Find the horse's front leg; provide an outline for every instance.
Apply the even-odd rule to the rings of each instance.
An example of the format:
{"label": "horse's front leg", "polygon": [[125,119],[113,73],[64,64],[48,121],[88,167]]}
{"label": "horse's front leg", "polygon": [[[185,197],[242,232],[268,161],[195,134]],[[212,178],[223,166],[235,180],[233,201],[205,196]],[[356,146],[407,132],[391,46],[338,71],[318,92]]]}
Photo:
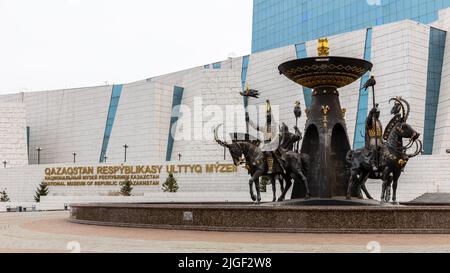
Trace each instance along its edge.
{"label": "horse's front leg", "polygon": [[280,184],[280,188],[281,192],[284,192],[285,186],[284,182],[284,178],[281,174],[279,177],[278,175],[278,180]]}
{"label": "horse's front leg", "polygon": [[283,179],[285,180],[285,184],[286,183],[283,191],[282,194],[278,200],[278,202],[282,202],[285,201],[286,195],[292,185],[291,176],[289,175],[283,175]]}
{"label": "horse's front leg", "polygon": [[253,184],[255,184],[255,181],[259,181],[260,176],[258,171],[250,178],[249,183],[249,190],[251,198],[255,203],[257,199],[257,198],[255,194],[254,195]]}
{"label": "horse's front leg", "polygon": [[[262,173],[258,172],[257,173],[257,178],[254,178],[254,181],[257,194],[255,204],[260,204],[261,200],[261,194],[260,183],[259,178],[261,177]],[[256,177],[256,174],[255,175]]]}
{"label": "horse's front leg", "polygon": [[300,179],[303,183],[306,191],[305,198],[306,199],[310,199],[310,195],[309,184],[307,178],[303,173],[301,169],[300,169],[298,173],[299,180]]}
{"label": "horse's front leg", "polygon": [[387,166],[383,172],[382,179],[383,181],[381,199],[381,203],[382,205],[388,202],[389,202],[390,197],[390,193],[388,193],[388,186],[390,190],[391,184],[391,178],[392,180],[390,168],[388,167]]}
{"label": "horse's front leg", "polygon": [[361,188],[365,194],[368,199],[373,200],[374,198],[372,197],[367,189],[366,185],[367,179],[368,181],[369,174],[367,174],[367,175],[362,182]]}
{"label": "horse's front leg", "polygon": [[347,195],[346,199],[349,200],[351,200],[352,196],[352,191],[355,184],[355,182],[358,177],[357,171],[351,170],[351,174],[348,185],[347,191]]}
{"label": "horse's front leg", "polygon": [[273,198],[272,202],[276,202],[276,180],[274,176],[272,175],[270,176],[269,176],[272,187]]}
{"label": "horse's front leg", "polygon": [[396,193],[398,185],[398,181],[400,176],[401,171],[394,173],[392,188],[393,186],[393,195],[392,200],[394,205],[399,205],[399,202],[397,202],[397,198]]}
{"label": "horse's front leg", "polygon": [[357,187],[358,198],[362,200],[363,198],[364,200],[363,192],[366,194],[367,198],[371,199],[371,197],[365,185],[366,181],[367,181],[370,174],[368,173],[370,172],[362,171],[359,178],[358,189]]}

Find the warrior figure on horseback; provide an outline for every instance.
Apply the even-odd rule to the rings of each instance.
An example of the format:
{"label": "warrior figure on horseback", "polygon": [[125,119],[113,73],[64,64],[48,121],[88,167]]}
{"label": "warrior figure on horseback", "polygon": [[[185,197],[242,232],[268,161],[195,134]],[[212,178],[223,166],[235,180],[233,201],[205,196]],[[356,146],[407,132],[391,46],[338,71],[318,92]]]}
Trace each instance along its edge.
{"label": "warrior figure on horseback", "polygon": [[247,123],[253,128],[259,132],[263,133],[263,141],[260,145],[261,150],[263,153],[268,165],[268,175],[276,172],[275,168],[282,168],[281,155],[279,150],[280,144],[280,135],[279,128],[277,123],[274,119],[272,112],[272,108],[269,99],[266,102],[266,126],[260,126],[255,124],[251,119],[247,117]]}
{"label": "warrior figure on horseback", "polygon": [[[369,115],[367,123],[366,134],[366,146],[362,149],[351,151],[347,154],[347,161],[351,174],[348,187],[347,198],[351,199],[352,194],[356,191],[360,193],[359,189],[363,190],[368,198],[372,199],[365,186],[365,182],[369,179],[379,179],[383,180],[381,202],[385,203],[389,202],[391,197],[390,191],[392,183],[393,189],[393,202],[397,203],[396,192],[399,178],[409,159],[414,157],[420,154],[422,150],[422,143],[419,138],[420,134],[413,129],[407,122],[410,112],[410,106],[408,102],[400,97],[390,99],[396,103],[391,111],[394,116],[385,130],[384,135],[381,130],[381,124],[376,121],[379,116],[379,110],[373,109]],[[403,144],[403,139],[408,139],[409,141],[405,147]],[[408,153],[409,150],[415,146],[415,151],[412,153]]]}
{"label": "warrior figure on horseback", "polygon": [[379,107],[378,103],[371,111],[368,116],[366,120],[365,146],[364,155],[367,163],[373,167],[373,171],[377,172],[379,167],[380,152],[383,145],[383,141],[382,137],[383,133],[383,128],[379,118],[380,118],[380,112]]}
{"label": "warrior figure on horseback", "polygon": [[[252,200],[258,204],[261,200],[259,184],[259,178],[262,176],[268,176],[271,182],[273,191],[273,201],[276,201],[276,194],[275,179],[280,176],[286,183],[285,187],[282,186],[282,194],[277,201],[284,201],[286,195],[292,184],[291,180],[293,179],[297,182],[303,182],[307,192],[306,198],[309,198],[309,189],[306,176],[309,165],[309,157],[293,151],[293,147],[295,143],[301,140],[302,136],[297,127],[295,127],[296,133],[294,134],[290,133],[288,127],[283,123],[280,129],[273,118],[270,101],[267,101],[266,126],[257,126],[247,116],[246,120],[248,124],[259,132],[263,133],[264,141],[243,141],[237,140],[230,144],[220,140],[217,132],[220,125],[214,130],[215,140],[221,145],[229,149],[235,165],[245,164],[251,176],[249,181],[250,193]],[[255,185],[257,195],[254,194],[253,185]]]}

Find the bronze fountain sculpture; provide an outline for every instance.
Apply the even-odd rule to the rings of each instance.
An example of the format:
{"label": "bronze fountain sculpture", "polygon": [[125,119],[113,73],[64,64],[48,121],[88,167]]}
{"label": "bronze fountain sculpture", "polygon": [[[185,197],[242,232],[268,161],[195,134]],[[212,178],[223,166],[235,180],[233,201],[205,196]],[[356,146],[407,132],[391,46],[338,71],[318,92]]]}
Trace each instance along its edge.
{"label": "bronze fountain sculpture", "polygon": [[[268,176],[271,181],[274,197],[274,202],[276,201],[275,180],[276,176],[281,175],[286,183],[281,196],[277,201],[284,201],[286,195],[292,184],[291,179],[292,177],[296,183],[302,182],[306,190],[305,198],[309,198],[309,189],[307,179],[305,175],[308,171],[309,161],[307,155],[303,155],[293,151],[285,150],[281,147],[277,150],[283,157],[278,159],[268,156],[260,147],[260,140],[250,141],[243,139],[235,138],[232,143],[228,143],[219,139],[218,134],[219,125],[214,131],[215,140],[222,146],[228,148],[232,157],[234,164],[238,166],[244,163],[251,177],[249,183],[250,195],[253,201],[258,205],[261,201],[261,196],[259,180],[261,176]],[[256,190],[256,195],[254,194],[253,185]]]}
{"label": "bronze fountain sculpture", "polygon": [[[422,145],[419,139],[420,135],[407,122],[410,111],[410,106],[407,101],[401,98],[390,99],[396,102],[392,111],[393,117],[382,138],[382,126],[379,120],[380,113],[375,102],[375,77],[371,77],[364,86],[366,90],[371,86],[373,91],[374,106],[367,119],[366,126],[366,147],[355,151],[351,151],[345,120],[345,109],[341,108],[338,89],[353,83],[371,70],[373,66],[370,62],[360,59],[329,56],[328,39],[319,39],[318,57],[298,59],[281,64],[278,69],[280,73],[296,83],[313,90],[311,107],[307,111],[306,131],[303,141],[301,151],[295,143],[300,143],[301,134],[295,125],[296,134],[290,134],[287,126],[283,124],[281,132],[277,132],[278,125],[273,121],[269,100],[265,128],[255,126],[247,115],[245,121],[257,130],[264,133],[265,139],[261,141],[246,134],[244,138],[234,138],[231,144],[219,139],[217,131],[220,126],[215,129],[215,140],[221,145],[228,148],[236,165],[244,164],[251,176],[249,183],[252,200],[259,204],[261,199],[259,188],[259,177],[269,176],[273,187],[274,201],[276,200],[275,185],[275,178],[280,175],[286,183],[279,201],[284,201],[291,184],[291,179],[295,180],[291,199],[305,199],[334,200],[338,197],[355,198],[363,199],[362,190],[368,198],[372,199],[365,186],[367,179],[383,179],[381,203],[390,202],[390,189],[393,182],[393,201],[396,202],[396,190],[399,177],[409,159],[421,153]],[[294,111],[297,121],[301,114],[300,102],[296,102]],[[244,96],[260,96],[259,91],[253,90],[240,93]],[[406,152],[415,145],[417,150],[413,153]],[[404,147],[402,139],[409,139],[409,143]],[[252,185],[256,186],[257,196],[253,191]]]}
{"label": "bronze fountain sculpture", "polygon": [[[319,42],[319,57],[305,58],[284,63],[279,66],[279,71],[289,79],[305,87],[313,89],[311,106],[308,110],[305,135],[302,146],[301,152],[310,155],[310,171],[307,176],[310,186],[311,196],[318,198],[331,198],[339,196],[345,196],[347,192],[348,177],[345,164],[346,155],[350,149],[350,144],[346,129],[344,111],[341,107],[338,89],[348,85],[359,79],[367,72],[372,69],[372,64],[366,60],[342,57],[334,57],[328,56],[328,41],[322,38]],[[291,199],[305,198],[304,188],[299,185],[295,185]]]}
{"label": "bronze fountain sculpture", "polygon": [[[247,128],[246,133],[231,133],[231,141],[220,140],[218,132],[220,125],[213,130],[216,142],[228,149],[236,166],[244,165],[249,173],[250,196],[259,207],[243,203],[215,203],[115,204],[87,204],[72,205],[71,220],[79,223],[130,226],[198,230],[252,232],[347,233],[393,234],[450,233],[450,207],[430,207],[404,202],[402,207],[383,207],[374,200],[362,200],[362,191],[371,199],[365,185],[368,178],[383,180],[381,204],[389,203],[393,184],[393,202],[397,203],[396,192],[398,180],[409,159],[422,153],[422,143],[419,139],[420,135],[407,123],[411,110],[409,103],[401,97],[392,98],[389,102],[395,102],[391,112],[393,117],[384,131],[379,119],[380,112],[374,96],[373,107],[366,120],[366,147],[351,152],[346,128],[345,111],[340,106],[338,89],[357,80],[372,68],[372,64],[363,60],[340,57],[327,57],[328,49],[326,40],[320,40],[319,57],[296,60],[282,64],[279,68],[280,72],[295,82],[313,89],[312,106],[307,110],[306,133],[300,150],[299,145],[302,135],[297,127],[301,111],[300,103],[296,102],[294,112],[297,122],[295,133],[291,133],[285,124],[279,126],[272,116],[270,101],[267,101],[266,123],[264,127],[256,126],[246,114]],[[261,204],[259,180],[262,175],[271,178],[274,200],[276,201],[275,178],[281,176],[287,185],[277,202]],[[259,139],[249,134],[249,125],[264,133],[264,139]],[[258,90],[247,89],[240,95],[257,98],[261,96]],[[373,76],[363,87],[375,91],[376,80]],[[291,201],[283,201],[292,184],[291,180],[295,180]],[[184,212],[182,222],[180,212]],[[371,208],[361,206],[380,206]],[[354,197],[358,200],[346,200]]]}

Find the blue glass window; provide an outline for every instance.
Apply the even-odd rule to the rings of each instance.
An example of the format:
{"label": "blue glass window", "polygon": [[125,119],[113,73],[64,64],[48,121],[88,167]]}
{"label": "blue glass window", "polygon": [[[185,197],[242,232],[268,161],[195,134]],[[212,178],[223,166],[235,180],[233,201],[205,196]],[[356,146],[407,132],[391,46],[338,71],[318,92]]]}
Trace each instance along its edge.
{"label": "blue glass window", "polygon": [[30,144],[31,130],[29,126],[26,127],[27,141],[27,147],[28,159],[30,155]]}
{"label": "blue glass window", "polygon": [[[366,120],[368,113],[368,108],[369,92],[372,90],[364,90],[363,87],[364,85],[370,77],[370,72],[367,72],[361,79],[360,93],[359,96],[358,107],[356,123],[354,137],[354,149],[358,149],[364,147],[365,143],[365,126]],[[372,28],[368,28],[366,33],[366,37],[364,57],[365,60],[369,61],[371,60],[372,42]]]}
{"label": "blue glass window", "polygon": [[100,163],[104,162],[108,146],[112,131],[116,114],[119,103],[119,102],[123,87],[123,85],[114,85],[112,89],[109,109],[107,118],[106,123],[104,135],[101,152],[100,155]]}
{"label": "blue glass window", "polygon": [[[166,161],[171,161],[173,149],[174,141],[174,137],[172,134],[172,128],[177,122],[179,118],[179,112],[174,113],[172,110],[173,115],[170,120],[170,124],[168,136],[168,142],[166,154]],[[176,109],[180,110],[181,109],[177,106],[180,106],[182,101],[183,96],[184,88],[176,86],[175,85],[173,93],[172,108],[172,109]]]}
{"label": "blue glass window", "polygon": [[[242,90],[244,91],[246,87],[246,82],[248,69],[249,63],[249,56],[247,55],[248,56],[244,56],[242,62],[242,69],[241,76]],[[244,107],[247,108],[248,104],[248,97],[244,97]]]}
{"label": "blue glass window", "polygon": [[446,38],[446,32],[432,27],[430,32],[429,49],[428,75],[427,79],[426,102],[425,113],[424,136],[424,153],[430,156],[433,152],[434,136],[435,132],[437,112],[440,92],[442,72]]}
{"label": "blue glass window", "polygon": [[294,44],[351,31],[394,22],[406,19],[410,19],[427,24],[437,20],[439,10],[450,6],[450,0],[253,0],[253,9],[252,52],[257,52]]}

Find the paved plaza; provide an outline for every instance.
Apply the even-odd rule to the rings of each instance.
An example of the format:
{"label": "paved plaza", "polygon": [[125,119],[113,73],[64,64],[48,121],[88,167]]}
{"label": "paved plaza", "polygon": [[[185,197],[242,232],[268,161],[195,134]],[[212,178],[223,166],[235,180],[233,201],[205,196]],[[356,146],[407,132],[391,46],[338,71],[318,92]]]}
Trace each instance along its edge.
{"label": "paved plaza", "polygon": [[381,252],[450,252],[450,235],[351,235],[317,234],[234,233],[183,231],[124,228],[91,226],[74,224],[67,221],[70,212],[31,212],[27,213],[0,213],[0,252],[130,252],[169,253],[174,252],[187,253],[210,252],[223,253],[227,252],[236,253],[260,252],[264,253],[293,252],[356,252],[360,253]]}

